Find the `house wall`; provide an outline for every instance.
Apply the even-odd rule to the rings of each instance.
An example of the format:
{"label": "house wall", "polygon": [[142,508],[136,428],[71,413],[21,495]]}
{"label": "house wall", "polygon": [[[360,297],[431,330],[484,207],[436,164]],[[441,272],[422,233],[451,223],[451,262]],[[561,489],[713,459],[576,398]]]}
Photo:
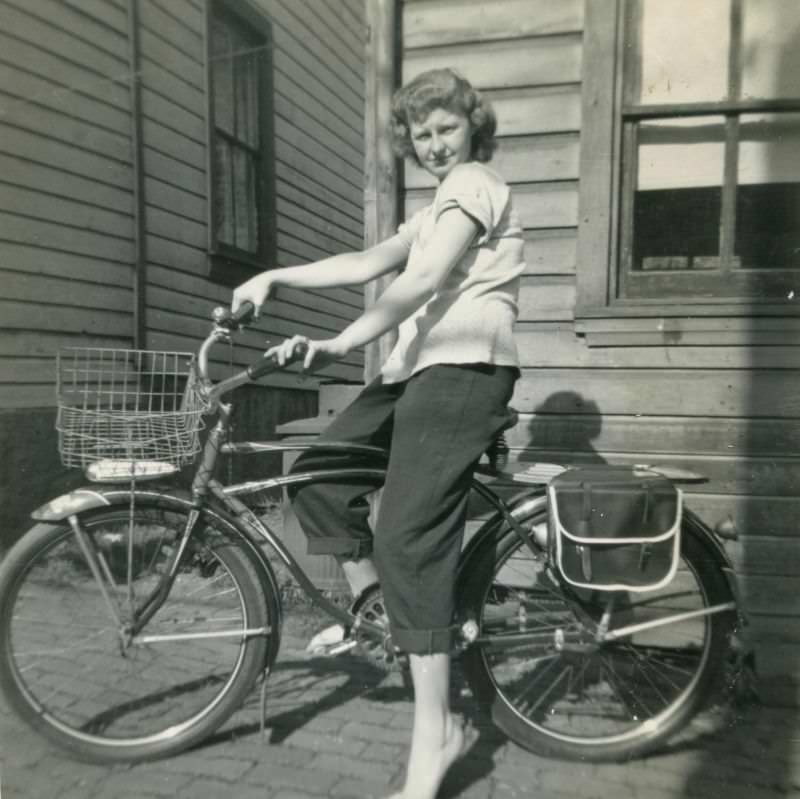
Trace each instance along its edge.
{"label": "house wall", "polygon": [[[143,245],[137,249],[134,101],[129,69],[131,1],[121,0],[0,0],[0,391],[0,447],[7,453],[0,474],[0,551],[28,527],[27,514],[42,501],[81,478],[60,468],[54,433],[54,354],[63,346],[133,347],[136,337],[136,258],[144,256],[144,346],[151,349],[194,350],[208,329],[212,309],[230,302],[231,288],[208,280],[205,0],[136,0],[140,67]],[[364,0],[321,0],[299,4],[290,0],[252,0],[271,22],[273,39],[277,265],[294,264],[361,246],[363,240]],[[364,306],[359,289],[310,292],[279,290],[258,327],[244,333],[233,350],[221,348],[213,367],[218,375],[258,358],[266,342],[298,331],[321,337],[342,329]],[[279,423],[316,415],[318,380],[280,373],[241,393],[236,436],[270,438]],[[322,373],[328,380],[361,381],[363,358],[358,354]]]}
{"label": "house wall", "polygon": [[125,77],[128,69],[127,22],[125,6],[106,2],[75,3],[38,0],[34,3],[6,0],[0,5],[0,357],[0,408],[53,406],[53,355],[60,345],[73,343],[85,346],[124,346],[130,343],[132,327],[133,197],[132,193],[130,91]]}
{"label": "house wall", "polygon": [[[402,80],[434,66],[455,66],[492,101],[499,119],[500,146],[492,165],[510,182],[525,231],[527,267],[522,282],[517,339],[524,369],[512,403],[521,412],[520,424],[507,436],[517,461],[644,463],[681,466],[709,476],[707,484],[686,487],[688,505],[711,526],[727,520],[741,536],[727,547],[736,565],[755,643],[763,691],[774,702],[797,702],[800,679],[800,606],[796,586],[800,571],[798,426],[796,341],[782,341],[783,346],[753,346],[747,318],[721,341],[697,323],[693,334],[621,340],[610,334],[590,345],[575,332],[576,242],[579,234],[582,50],[585,17],[583,0],[505,0],[491,4],[474,0],[407,0],[402,5]],[[405,171],[405,216],[427,203],[434,189],[430,178],[410,166]]]}
{"label": "house wall", "polygon": [[[364,50],[366,33],[363,1],[296,3],[289,0],[253,0],[272,23],[277,249],[277,265],[292,265],[363,245],[363,188]],[[216,304],[229,304],[231,288],[206,280],[208,243],[206,195],[207,163],[205,4],[196,0],[141,0],[141,59],[148,274],[147,297],[147,346],[159,349],[191,349],[206,330],[210,312]],[[279,289],[259,326],[239,337],[232,361],[241,365],[258,357],[266,337],[275,340],[300,331],[313,336],[331,336],[355,317],[363,306],[362,292],[354,288],[313,292]],[[326,375],[341,380],[360,380],[363,358],[355,354],[344,363],[330,368]],[[269,385],[298,389],[297,377],[277,374],[264,382]]]}

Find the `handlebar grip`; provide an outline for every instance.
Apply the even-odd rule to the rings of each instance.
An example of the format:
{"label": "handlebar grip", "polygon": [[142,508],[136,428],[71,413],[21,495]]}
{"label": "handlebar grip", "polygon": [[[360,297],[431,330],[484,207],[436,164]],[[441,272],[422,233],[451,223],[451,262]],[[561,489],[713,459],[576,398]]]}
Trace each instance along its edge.
{"label": "handlebar grip", "polygon": [[236,330],[252,320],[255,311],[255,307],[250,301],[245,301],[239,307],[235,313],[231,312],[229,308],[221,307],[214,308],[213,316],[214,322],[221,327],[227,328],[229,330]]}
{"label": "handlebar grip", "polygon": [[247,373],[251,380],[255,381],[268,374],[279,369],[285,368],[296,362],[303,360],[307,352],[307,348],[304,344],[300,344],[291,358],[287,360],[283,367],[279,366],[278,362],[274,355],[270,356],[264,355],[259,362],[250,365],[247,369]]}

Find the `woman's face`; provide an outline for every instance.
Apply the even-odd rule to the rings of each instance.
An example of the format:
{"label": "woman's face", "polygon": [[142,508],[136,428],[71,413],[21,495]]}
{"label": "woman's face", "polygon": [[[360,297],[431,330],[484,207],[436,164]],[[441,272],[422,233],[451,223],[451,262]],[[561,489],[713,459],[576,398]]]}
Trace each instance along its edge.
{"label": "woman's face", "polygon": [[460,112],[442,108],[435,108],[421,122],[410,122],[410,133],[413,146],[418,159],[422,167],[441,182],[457,164],[471,160],[471,145],[472,129],[468,118]]}

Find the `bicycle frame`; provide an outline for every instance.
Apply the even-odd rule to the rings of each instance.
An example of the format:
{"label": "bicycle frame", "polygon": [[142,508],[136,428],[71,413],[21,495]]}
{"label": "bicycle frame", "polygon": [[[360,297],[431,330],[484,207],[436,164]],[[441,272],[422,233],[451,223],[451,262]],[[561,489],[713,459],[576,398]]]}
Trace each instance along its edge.
{"label": "bicycle frame", "polygon": [[[316,587],[283,542],[269,528],[239,497],[265,490],[286,488],[332,478],[346,478],[374,484],[376,490],[382,486],[386,475],[385,467],[342,467],[294,472],[277,477],[226,485],[212,479],[206,483],[207,489],[256,539],[268,544],[278,556],[307,595],[330,615],[344,624],[352,623],[352,617],[348,612],[331,601]],[[306,443],[236,442],[210,446],[208,454],[209,463],[220,454],[242,455],[268,452],[275,453],[325,451],[366,455],[385,461],[387,452],[377,447],[340,442]],[[511,519],[511,511],[498,496],[478,482],[473,480],[473,488],[505,518]],[[385,632],[378,626],[362,621],[362,629],[382,636]]]}
{"label": "bicycle frame", "polygon": [[[178,569],[179,559],[187,544],[200,513],[212,498],[225,510],[262,559],[259,544],[267,544],[278,556],[307,595],[330,616],[346,625],[353,622],[351,614],[331,601],[313,583],[283,542],[239,497],[269,489],[281,489],[330,478],[348,478],[374,484],[376,490],[384,483],[388,453],[379,447],[342,442],[279,443],[267,442],[227,442],[234,405],[221,399],[236,388],[283,368],[267,358],[215,384],[208,379],[208,353],[215,343],[229,339],[230,331],[218,323],[198,350],[198,373],[202,381],[210,414],[216,412],[217,420],[206,440],[192,483],[192,519],[184,532],[173,562],[158,587],[137,610],[137,619],[128,631],[135,635],[154,614],[168,594]],[[350,453],[375,459],[375,466],[325,468],[294,472],[276,477],[224,486],[214,476],[219,454],[237,455],[309,451]],[[483,534],[490,533],[499,518],[515,533],[536,558],[547,558],[547,547],[517,521],[519,514],[539,506],[544,514],[546,499],[541,488],[526,493],[524,506],[512,508],[493,491],[474,478],[472,487],[496,512],[463,553],[462,563],[468,561],[471,548],[479,542]],[[701,531],[716,553],[731,588],[732,601],[693,611],[610,630],[585,618],[595,630],[594,643],[612,641],[653,628],[697,617],[739,609],[734,572],[725,552],[713,532],[696,519]],[[52,501],[32,515],[38,519],[69,518],[80,543],[84,545],[76,515],[79,510],[102,504],[102,492],[86,492],[81,498],[63,497]],[[504,638],[504,645],[514,645],[537,638],[537,634],[521,632],[518,636]],[[364,631],[377,637],[385,634],[380,626],[363,621]],[[494,639],[464,635],[467,642],[497,643]],[[575,597],[574,605],[579,610],[582,603]],[[568,597],[573,592],[565,587]]]}

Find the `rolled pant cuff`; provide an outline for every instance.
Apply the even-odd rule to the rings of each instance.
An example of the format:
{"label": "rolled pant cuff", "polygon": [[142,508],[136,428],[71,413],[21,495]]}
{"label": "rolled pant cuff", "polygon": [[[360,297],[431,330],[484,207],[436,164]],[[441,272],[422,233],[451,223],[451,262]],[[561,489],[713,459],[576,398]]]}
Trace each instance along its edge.
{"label": "rolled pant cuff", "polygon": [[452,626],[446,628],[419,630],[392,628],[391,632],[393,645],[407,654],[425,655],[436,654],[449,654],[454,650],[458,632],[458,627]]}
{"label": "rolled pant cuff", "polygon": [[372,555],[373,543],[371,539],[355,539],[350,537],[338,538],[321,537],[321,538],[307,538],[307,552],[311,555],[333,555],[347,559],[359,560]]}

